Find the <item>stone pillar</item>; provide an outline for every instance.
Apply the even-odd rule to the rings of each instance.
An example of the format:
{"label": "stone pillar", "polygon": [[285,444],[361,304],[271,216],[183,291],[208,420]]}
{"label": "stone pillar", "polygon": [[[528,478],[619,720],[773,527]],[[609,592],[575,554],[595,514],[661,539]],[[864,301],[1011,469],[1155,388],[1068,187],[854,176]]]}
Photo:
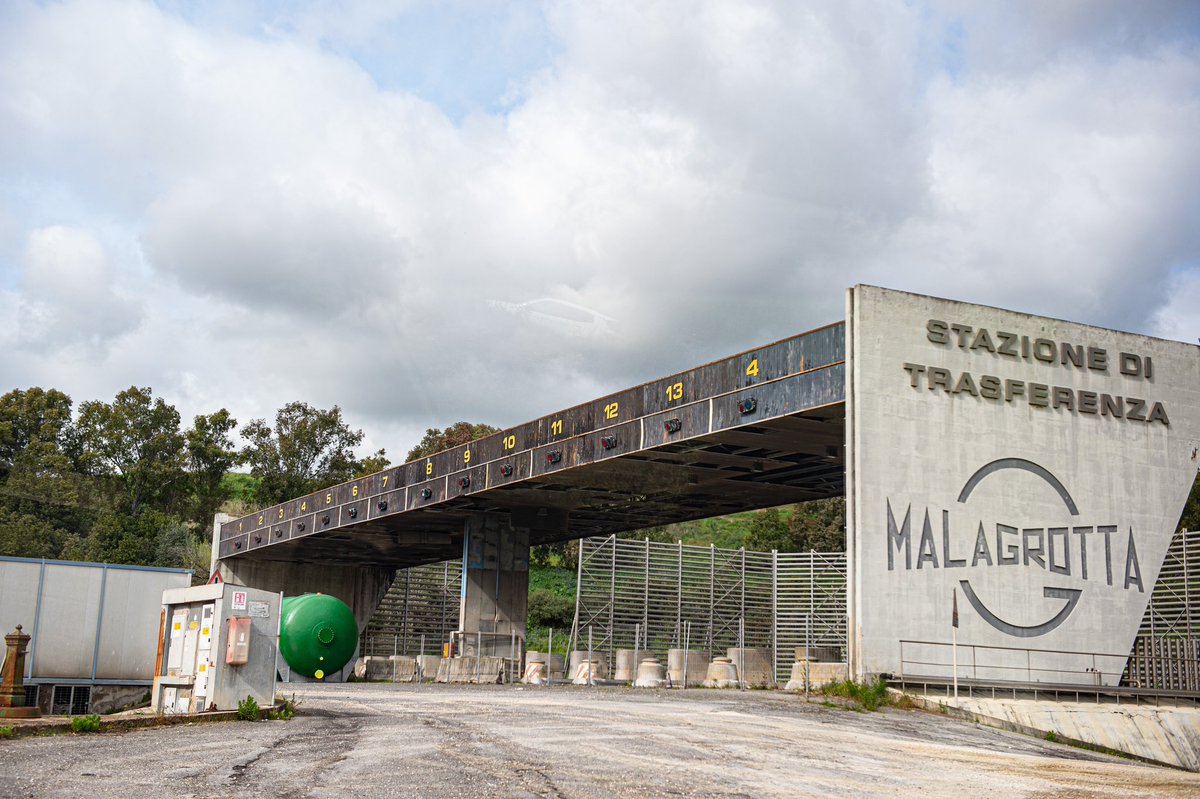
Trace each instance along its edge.
{"label": "stone pillar", "polygon": [[0,676],[0,718],[35,718],[41,716],[37,707],[25,707],[25,695],[23,679],[26,651],[31,637],[23,633],[21,625],[17,625],[14,632],[5,636],[6,652]]}
{"label": "stone pillar", "polygon": [[[518,651],[522,653],[526,629],[528,583],[529,527],[515,527],[509,515],[500,513],[473,514],[464,524],[463,590],[460,605],[459,627],[464,633],[462,654],[474,654],[509,656],[513,634],[517,639]],[[477,639],[482,651],[476,652]]]}

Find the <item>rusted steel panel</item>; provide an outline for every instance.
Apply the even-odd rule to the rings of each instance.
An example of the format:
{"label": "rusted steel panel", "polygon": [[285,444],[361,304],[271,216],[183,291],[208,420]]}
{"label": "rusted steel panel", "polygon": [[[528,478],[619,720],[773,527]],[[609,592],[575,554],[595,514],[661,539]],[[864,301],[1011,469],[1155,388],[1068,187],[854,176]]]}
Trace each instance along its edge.
{"label": "rusted steel panel", "polygon": [[589,404],[594,421],[592,429],[600,429],[639,418],[642,414],[643,392],[641,388],[634,388],[604,397]]}
{"label": "rusted steel panel", "polygon": [[344,526],[353,524],[367,520],[369,517],[368,509],[369,505],[369,501],[366,497],[346,503],[338,508],[337,526]]}
{"label": "rusted steel panel", "polygon": [[710,407],[710,401],[706,400],[663,411],[643,418],[643,448],[652,448],[706,434],[708,430]]}
{"label": "rusted steel panel", "polygon": [[589,453],[593,462],[631,453],[641,448],[641,422],[639,418],[629,422],[584,435],[579,449],[583,452]]}
{"label": "rusted steel panel", "polygon": [[532,463],[532,475],[536,476],[549,474],[591,462],[591,451],[581,446],[582,437],[575,437],[534,449]]}
{"label": "rusted steel panel", "polygon": [[493,461],[487,464],[487,484],[489,488],[508,484],[526,479],[531,476],[531,468],[532,456],[530,451],[517,455]]}
{"label": "rusted steel panel", "polygon": [[295,538],[312,534],[314,531],[314,514],[310,513],[296,517],[289,522],[289,531],[285,538]]}
{"label": "rusted steel panel", "polygon": [[405,508],[405,488],[398,488],[394,490],[387,490],[371,496],[368,505],[368,517],[373,519],[396,514],[402,512]]}
{"label": "rusted steel panel", "polygon": [[748,388],[713,399],[713,431],[748,425],[758,420],[768,419],[826,405],[843,400],[844,366],[840,364]]}
{"label": "rusted steel panel", "polygon": [[697,382],[697,370],[694,369],[645,384],[642,388],[642,408],[645,415],[695,402],[699,398]]}
{"label": "rusted steel panel", "polygon": [[435,504],[445,499],[446,478],[427,480],[419,484],[410,486],[407,492],[406,504],[409,510]]}

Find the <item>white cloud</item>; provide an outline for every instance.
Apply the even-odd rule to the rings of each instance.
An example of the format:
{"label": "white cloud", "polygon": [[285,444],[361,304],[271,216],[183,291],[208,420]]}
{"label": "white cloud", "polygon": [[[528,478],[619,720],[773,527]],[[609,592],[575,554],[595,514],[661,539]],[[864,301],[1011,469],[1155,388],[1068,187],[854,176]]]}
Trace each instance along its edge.
{"label": "white cloud", "polygon": [[141,302],[117,286],[114,271],[100,242],[88,231],[56,226],[33,231],[29,236],[20,283],[20,299],[17,309],[16,345],[43,357],[91,360],[103,356],[116,339],[136,329],[141,319]]}

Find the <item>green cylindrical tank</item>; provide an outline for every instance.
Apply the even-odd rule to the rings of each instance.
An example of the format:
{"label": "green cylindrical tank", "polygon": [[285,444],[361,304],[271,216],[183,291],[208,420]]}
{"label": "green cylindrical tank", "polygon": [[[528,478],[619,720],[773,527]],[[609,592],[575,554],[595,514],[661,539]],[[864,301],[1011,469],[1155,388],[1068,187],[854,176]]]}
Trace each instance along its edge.
{"label": "green cylindrical tank", "polygon": [[354,614],[345,603],[333,596],[321,594],[306,594],[283,599],[279,646],[282,655],[293,671],[303,675],[320,679],[341,669],[352,657],[357,645],[358,627]]}

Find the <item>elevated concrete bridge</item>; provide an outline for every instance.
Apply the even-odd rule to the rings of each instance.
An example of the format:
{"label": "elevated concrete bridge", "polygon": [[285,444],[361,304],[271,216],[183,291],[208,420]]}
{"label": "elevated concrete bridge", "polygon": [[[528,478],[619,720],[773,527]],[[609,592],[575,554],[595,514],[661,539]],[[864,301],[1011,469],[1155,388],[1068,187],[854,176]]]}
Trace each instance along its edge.
{"label": "elevated concrete bridge", "polygon": [[214,550],[228,579],[291,594],[316,589],[350,602],[364,625],[396,569],[463,556],[465,579],[460,627],[469,632],[524,634],[528,546],[617,532],[844,494],[845,392],[845,325],[837,323],[584,403],[440,453],[309,494],[220,525]]}

